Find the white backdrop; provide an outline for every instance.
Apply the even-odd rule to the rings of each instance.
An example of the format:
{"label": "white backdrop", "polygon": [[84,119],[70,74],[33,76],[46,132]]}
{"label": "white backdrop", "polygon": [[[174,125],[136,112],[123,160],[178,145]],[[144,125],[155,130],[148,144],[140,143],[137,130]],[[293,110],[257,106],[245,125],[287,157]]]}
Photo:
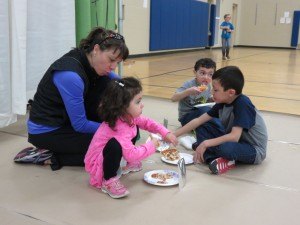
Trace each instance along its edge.
{"label": "white backdrop", "polygon": [[51,63],[75,46],[75,5],[74,0],[0,0],[0,31],[0,63],[0,128],[17,121],[17,114],[22,115],[26,115],[26,106],[28,99],[33,98],[34,93],[41,78]]}

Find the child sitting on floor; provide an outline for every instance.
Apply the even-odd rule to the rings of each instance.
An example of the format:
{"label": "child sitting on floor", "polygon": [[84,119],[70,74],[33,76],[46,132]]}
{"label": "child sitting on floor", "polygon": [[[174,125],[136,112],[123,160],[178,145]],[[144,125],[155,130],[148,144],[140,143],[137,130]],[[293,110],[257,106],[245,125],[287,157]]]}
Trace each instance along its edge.
{"label": "child sitting on floor", "polygon": [[228,66],[216,71],[212,76],[213,98],[216,103],[211,110],[190,122],[175,132],[177,137],[194,129],[200,126],[213,118],[219,118],[225,129],[225,133],[213,128],[201,131],[198,136],[200,145],[196,149],[194,160],[195,163],[203,162],[208,164],[210,169],[213,174],[220,174],[226,172],[228,169],[233,168],[236,162],[251,164],[259,164],[265,159],[268,139],[266,126],[262,117],[259,112],[252,103],[248,97],[242,94],[242,90],[244,85],[244,76],[238,67],[232,66]]}
{"label": "child sitting on floor", "polygon": [[99,111],[103,122],[95,134],[92,140],[84,160],[86,170],[90,176],[90,184],[102,190],[113,198],[121,198],[126,196],[130,193],[125,186],[119,180],[120,176],[116,176],[119,168],[122,157],[127,161],[127,165],[122,170],[122,174],[126,174],[130,172],[136,172],[142,169],[141,161],[155,152],[156,147],[158,147],[158,140],[154,138],[144,144],[137,146],[134,145],[137,137],[139,128],[146,130],[152,133],[159,133],[166,141],[176,145],[177,141],[175,135],[173,134],[163,126],[149,118],[142,116],[143,103],[141,102],[142,98],[142,87],[139,81],[131,76],[120,80],[116,80],[111,82],[105,91],[103,100],[99,107]]}
{"label": "child sitting on floor", "polygon": [[[179,117],[178,119],[182,126],[201,115],[210,110],[209,106],[195,106],[197,105],[213,101],[211,94],[211,88],[212,76],[216,69],[216,63],[212,59],[208,58],[201,58],[195,63],[193,72],[195,76],[195,78],[184,82],[182,86],[176,90],[174,94],[171,99],[174,103],[178,101],[178,109]],[[178,141],[185,147],[191,150],[193,142],[194,144],[193,149],[198,146],[199,141],[194,138],[190,136],[182,137]],[[212,126],[216,129],[222,130],[222,125],[218,119],[213,119],[204,125],[210,127]],[[197,133],[206,128],[203,127],[195,130],[197,137]]]}

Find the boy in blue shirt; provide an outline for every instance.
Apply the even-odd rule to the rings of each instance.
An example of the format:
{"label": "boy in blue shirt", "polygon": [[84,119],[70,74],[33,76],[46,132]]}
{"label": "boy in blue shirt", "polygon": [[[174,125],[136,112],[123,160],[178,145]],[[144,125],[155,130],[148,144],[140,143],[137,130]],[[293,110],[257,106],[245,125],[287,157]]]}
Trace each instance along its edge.
{"label": "boy in blue shirt", "polygon": [[194,129],[200,126],[213,118],[219,118],[226,131],[222,132],[217,129],[212,129],[204,131],[198,135],[198,138],[202,136],[202,140],[196,149],[193,162],[198,163],[203,162],[208,164],[210,169],[213,174],[220,174],[225,172],[235,166],[235,162],[239,162],[249,164],[259,164],[265,159],[266,155],[267,141],[268,139],[266,126],[262,117],[259,112],[252,103],[248,97],[242,94],[242,90],[244,85],[244,76],[238,67],[232,66],[228,66],[218,70],[214,73],[212,78],[213,94],[213,98],[216,103],[211,110],[190,122],[175,132],[177,137]]}
{"label": "boy in blue shirt", "polygon": [[222,22],[220,26],[220,29],[222,29],[222,35],[221,33],[222,43],[222,58],[223,60],[230,59],[229,53],[231,42],[230,44],[231,34],[233,32],[234,28],[234,26],[229,22],[231,18],[230,14],[225,14],[224,16],[224,20],[226,20]]}

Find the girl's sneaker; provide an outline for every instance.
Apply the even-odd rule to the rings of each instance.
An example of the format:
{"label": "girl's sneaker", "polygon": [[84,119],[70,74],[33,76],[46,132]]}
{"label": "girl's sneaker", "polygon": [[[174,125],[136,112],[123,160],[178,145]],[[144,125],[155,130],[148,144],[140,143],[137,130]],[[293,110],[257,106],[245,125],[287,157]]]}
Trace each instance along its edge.
{"label": "girl's sneaker", "polygon": [[34,147],[28,147],[19,152],[14,158],[14,162],[19,163],[26,163],[43,164],[44,162],[44,161],[51,158],[52,154],[49,150],[36,148]]}
{"label": "girl's sneaker", "polygon": [[129,192],[125,186],[120,182],[119,177],[114,177],[107,180],[103,180],[101,190],[105,193],[106,193],[113,198],[121,198],[126,196],[129,195]]}
{"label": "girl's sneaker", "polygon": [[213,174],[221,174],[226,172],[230,169],[234,168],[235,166],[235,162],[234,160],[230,161],[221,157],[214,160],[210,163],[209,164],[209,168]]}
{"label": "girl's sneaker", "polygon": [[127,163],[127,165],[123,167],[122,168],[122,173],[123,175],[127,174],[131,172],[137,172],[142,170],[142,163],[140,162],[136,162],[134,163]]}

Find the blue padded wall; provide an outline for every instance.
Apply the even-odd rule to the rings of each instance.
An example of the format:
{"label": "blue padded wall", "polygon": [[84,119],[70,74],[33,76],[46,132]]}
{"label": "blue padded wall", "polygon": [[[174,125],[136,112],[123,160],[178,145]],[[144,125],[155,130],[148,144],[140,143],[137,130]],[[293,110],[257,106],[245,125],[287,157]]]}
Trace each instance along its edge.
{"label": "blue padded wall", "polygon": [[216,19],[215,21],[216,13],[216,5],[211,4],[213,5],[211,5],[210,14],[210,28],[209,28],[211,35],[209,37],[209,46],[214,46],[215,36],[215,31]]}
{"label": "blue padded wall", "polygon": [[294,11],[293,24],[292,30],[291,45],[293,47],[297,47],[298,41],[299,30],[300,20],[300,11]]}
{"label": "blue padded wall", "polygon": [[208,46],[208,42],[209,4],[200,1],[190,0],[151,0],[150,25],[150,51],[158,50],[177,49],[184,48],[203,47]]}

